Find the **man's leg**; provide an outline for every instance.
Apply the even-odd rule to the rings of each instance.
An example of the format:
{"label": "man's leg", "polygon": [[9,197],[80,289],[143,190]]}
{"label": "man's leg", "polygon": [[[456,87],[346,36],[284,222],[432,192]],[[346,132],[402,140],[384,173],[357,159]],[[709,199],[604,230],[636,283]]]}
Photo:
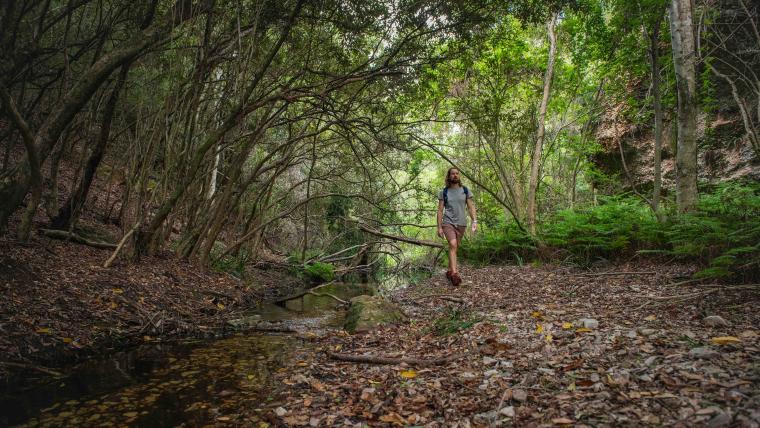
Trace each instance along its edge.
{"label": "man's leg", "polygon": [[449,271],[451,271],[452,275],[457,273],[457,253],[458,243],[459,243],[457,239],[451,239],[449,242]]}

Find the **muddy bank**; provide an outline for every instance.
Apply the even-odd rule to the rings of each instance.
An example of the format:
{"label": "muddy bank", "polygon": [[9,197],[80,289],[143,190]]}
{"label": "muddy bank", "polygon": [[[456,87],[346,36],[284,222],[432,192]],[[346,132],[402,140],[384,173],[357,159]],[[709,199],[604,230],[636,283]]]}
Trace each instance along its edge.
{"label": "muddy bank", "polygon": [[203,271],[168,254],[144,258],[135,264],[118,262],[109,268],[101,267],[111,252],[77,244],[37,237],[25,245],[0,240],[0,292],[4,297],[0,302],[0,379],[6,378],[10,370],[43,373],[45,369],[77,361],[89,356],[107,353],[144,343],[151,343],[190,337],[213,337],[229,332],[227,321],[237,317],[244,311],[274,297],[287,293],[302,285],[298,280],[278,271],[252,270],[246,282],[226,274]]}

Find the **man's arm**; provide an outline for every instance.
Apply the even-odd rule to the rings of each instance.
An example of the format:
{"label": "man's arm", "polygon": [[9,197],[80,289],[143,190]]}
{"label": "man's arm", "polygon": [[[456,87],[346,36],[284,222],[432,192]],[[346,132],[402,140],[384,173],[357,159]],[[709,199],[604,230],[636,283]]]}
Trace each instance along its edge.
{"label": "man's arm", "polygon": [[437,212],[437,233],[439,237],[443,237],[443,233],[442,224],[444,205],[444,201],[443,200],[439,200],[439,202]]}
{"label": "man's arm", "polygon": [[471,228],[473,232],[476,231],[477,227],[477,216],[475,206],[473,201],[471,197],[467,199],[467,206],[470,216],[472,220],[472,226]]}

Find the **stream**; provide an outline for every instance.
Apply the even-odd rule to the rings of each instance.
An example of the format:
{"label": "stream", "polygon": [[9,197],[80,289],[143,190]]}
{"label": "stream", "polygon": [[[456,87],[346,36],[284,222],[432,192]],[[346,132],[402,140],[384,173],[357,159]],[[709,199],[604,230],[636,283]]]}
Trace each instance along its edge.
{"label": "stream", "polygon": [[[99,359],[92,359],[65,370],[63,377],[50,377],[42,380],[12,379],[0,388],[0,426],[138,426],[143,427],[202,426],[228,420],[230,414],[244,406],[259,415],[275,405],[271,374],[281,367],[295,348],[312,346],[303,334],[314,334],[342,327],[345,312],[337,309],[338,302],[332,297],[307,295],[287,302],[282,307],[271,304],[240,314],[244,322],[299,331],[291,334],[250,331],[215,340],[190,340],[173,343],[146,344]],[[367,293],[370,288],[361,285],[335,284],[319,291],[344,299]],[[255,426],[264,419],[253,416],[245,423]]]}

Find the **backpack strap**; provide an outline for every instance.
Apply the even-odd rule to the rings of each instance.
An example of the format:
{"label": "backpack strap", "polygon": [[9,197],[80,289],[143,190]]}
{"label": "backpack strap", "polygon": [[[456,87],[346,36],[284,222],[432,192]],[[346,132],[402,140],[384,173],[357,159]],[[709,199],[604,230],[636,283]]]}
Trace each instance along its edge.
{"label": "backpack strap", "polygon": [[[443,190],[443,195],[444,205],[447,206],[448,204],[448,187],[444,187]],[[465,201],[469,196],[469,190],[466,186],[462,186],[465,197]]]}

